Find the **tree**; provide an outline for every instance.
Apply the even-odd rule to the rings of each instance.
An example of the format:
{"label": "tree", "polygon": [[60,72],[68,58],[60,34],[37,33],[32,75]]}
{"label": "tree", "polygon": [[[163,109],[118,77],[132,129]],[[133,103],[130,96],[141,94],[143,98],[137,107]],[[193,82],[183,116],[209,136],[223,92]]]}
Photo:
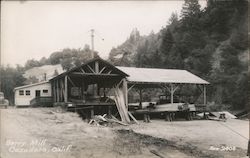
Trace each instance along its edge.
{"label": "tree", "polygon": [[176,25],[178,22],[178,16],[177,12],[173,12],[170,17],[168,21],[168,25],[172,25],[176,26]]}
{"label": "tree", "polygon": [[62,59],[61,63],[63,70],[69,71],[67,70],[70,70],[72,68],[73,68],[74,65],[73,64],[71,59],[69,58],[65,58],[67,59]]}
{"label": "tree", "polygon": [[162,32],[162,41],[160,46],[160,50],[162,54],[167,55],[170,51],[174,43],[174,41],[171,31],[168,29],[164,30]]}
{"label": "tree", "polygon": [[181,13],[181,17],[182,19],[189,18],[193,17],[194,16],[198,16],[196,15],[200,13],[200,9],[201,5],[200,7],[198,0],[185,0],[185,1],[182,8]]}
{"label": "tree", "polygon": [[3,67],[2,65],[0,68],[1,73],[0,77],[1,83],[1,91],[4,92],[5,96],[10,102],[11,105],[15,104],[14,103],[14,95],[13,90],[15,87],[22,86],[25,80],[23,76],[22,75],[23,72],[21,71],[19,71],[15,68],[13,68],[9,66]]}
{"label": "tree", "polygon": [[25,69],[29,69],[34,67],[38,67],[41,66],[40,62],[34,59],[32,59],[28,60],[25,64]]}

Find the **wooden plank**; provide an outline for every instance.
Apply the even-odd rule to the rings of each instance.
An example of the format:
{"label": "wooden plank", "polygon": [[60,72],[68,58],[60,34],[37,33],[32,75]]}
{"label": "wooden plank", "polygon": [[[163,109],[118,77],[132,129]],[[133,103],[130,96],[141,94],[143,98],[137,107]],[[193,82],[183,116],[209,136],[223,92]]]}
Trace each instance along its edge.
{"label": "wooden plank", "polygon": [[123,87],[122,88],[124,96],[125,104],[125,105],[127,108],[128,110],[128,94],[127,87],[127,83],[126,79],[123,79]]}
{"label": "wooden plank", "polygon": [[133,119],[133,122],[134,120],[136,124],[140,124],[139,123],[133,115],[128,111],[129,116]]}
{"label": "wooden plank", "polygon": [[115,102],[119,113],[122,120],[122,122],[129,123],[130,121],[130,119],[127,112],[128,112],[127,108],[125,104],[125,102],[124,95],[122,90],[119,86],[119,85],[122,81],[122,79],[118,85],[116,85],[114,89],[115,95]]}
{"label": "wooden plank", "polygon": [[160,158],[165,158],[165,156],[164,156],[155,150],[151,150],[149,151]]}

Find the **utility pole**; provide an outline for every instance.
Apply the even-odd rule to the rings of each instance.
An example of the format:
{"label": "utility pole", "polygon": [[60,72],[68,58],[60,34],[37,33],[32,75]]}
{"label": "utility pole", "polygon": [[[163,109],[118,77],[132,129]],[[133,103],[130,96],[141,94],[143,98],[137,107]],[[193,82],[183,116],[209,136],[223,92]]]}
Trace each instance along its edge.
{"label": "utility pole", "polygon": [[93,60],[94,56],[94,29],[91,29],[91,57]]}
{"label": "utility pole", "polygon": [[[0,93],[1,91],[1,85],[2,81],[1,83],[2,78],[1,77],[2,66],[1,59],[2,61],[1,54],[1,43],[0,45]],[[1,42],[1,38],[0,41]]]}

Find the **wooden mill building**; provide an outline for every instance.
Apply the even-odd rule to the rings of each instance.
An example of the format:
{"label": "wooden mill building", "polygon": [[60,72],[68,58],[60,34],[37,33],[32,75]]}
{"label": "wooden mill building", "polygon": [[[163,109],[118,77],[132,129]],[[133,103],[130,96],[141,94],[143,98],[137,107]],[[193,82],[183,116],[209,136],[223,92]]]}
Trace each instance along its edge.
{"label": "wooden mill building", "polygon": [[[128,96],[129,91],[133,88],[139,89],[140,90],[148,88],[160,88],[169,91],[170,95],[170,102],[167,106],[171,107],[175,106],[174,97],[176,90],[183,85],[196,85],[201,90],[203,98],[203,105],[206,105],[206,86],[210,83],[185,70],[165,69],[142,68],[126,67],[117,67],[100,58],[95,58],[81,65],[59,75],[53,78],[49,81],[51,85],[51,98],[54,105],[60,105],[72,110],[81,110],[87,117],[91,117],[96,114],[101,113],[111,113],[116,111],[119,113],[120,117],[123,122],[130,122],[128,111],[129,107]],[[172,109],[165,108],[166,112]],[[164,109],[159,111],[157,112],[164,112]],[[140,98],[140,105],[142,100]]]}

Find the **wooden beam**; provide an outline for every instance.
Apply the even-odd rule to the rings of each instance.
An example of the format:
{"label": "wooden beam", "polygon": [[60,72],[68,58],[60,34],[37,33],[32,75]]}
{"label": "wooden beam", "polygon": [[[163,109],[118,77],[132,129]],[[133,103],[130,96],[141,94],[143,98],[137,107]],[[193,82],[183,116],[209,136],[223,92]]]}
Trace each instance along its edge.
{"label": "wooden beam", "polygon": [[99,72],[100,75],[106,68],[106,66],[104,66]]}
{"label": "wooden beam", "polygon": [[64,95],[64,102],[67,103],[68,101],[68,77],[66,74],[64,81],[65,90]]}
{"label": "wooden beam", "polygon": [[203,90],[199,87],[201,86],[197,85],[196,86],[201,93],[203,93]]}
{"label": "wooden beam", "polygon": [[55,81],[52,82],[53,90],[53,101],[56,102],[56,89],[55,85],[56,87]]}
{"label": "wooden beam", "polygon": [[76,86],[72,80],[71,79],[69,75],[68,78],[68,79],[73,86],[76,87]]}
{"label": "wooden beam", "polygon": [[140,87],[139,92],[139,106],[141,110],[142,108],[142,89]]}
{"label": "wooden beam", "polygon": [[97,61],[95,61],[95,73],[99,73],[99,62]]}
{"label": "wooden beam", "polygon": [[127,91],[129,92],[135,85],[133,85],[129,87]]}
{"label": "wooden beam", "polygon": [[59,83],[58,82],[60,81],[56,80],[56,102],[59,102]]}
{"label": "wooden beam", "polygon": [[82,67],[79,69],[83,72],[81,73],[85,73],[85,72]]}
{"label": "wooden beam", "polygon": [[171,104],[173,104],[174,100],[174,93],[178,88],[179,86],[174,87],[174,84],[170,84],[170,88],[171,98]]}
{"label": "wooden beam", "polygon": [[180,87],[178,86],[177,85],[174,89],[174,92]]}
{"label": "wooden beam", "polygon": [[166,85],[162,85],[160,86],[166,89],[171,93],[171,89],[167,86]]}
{"label": "wooden beam", "polygon": [[88,64],[87,66],[90,70],[92,73],[96,73],[95,72]]}
{"label": "wooden beam", "polygon": [[170,88],[171,98],[171,104],[173,104],[173,100],[174,92],[174,85],[172,84],[170,84]]}
{"label": "wooden beam", "polygon": [[62,91],[61,78],[59,81],[59,102],[63,101],[62,100]]}
{"label": "wooden beam", "polygon": [[92,108],[90,110],[90,115],[92,116],[90,116],[92,120],[94,117],[94,107],[92,105]]}
{"label": "wooden beam", "polygon": [[77,72],[73,72],[69,74],[71,75],[74,76],[72,75],[77,76],[121,76],[118,74],[108,74],[100,73],[102,74],[97,73],[99,74],[95,73],[83,73]]}
{"label": "wooden beam", "polygon": [[124,95],[125,106],[127,107],[127,111],[128,109],[128,92],[127,83],[126,79],[123,79],[123,88],[122,86]]}
{"label": "wooden beam", "polygon": [[207,103],[206,98],[206,85],[204,83],[203,88],[204,100],[204,105],[206,105],[206,101]]}
{"label": "wooden beam", "polygon": [[111,70],[106,74],[111,74],[112,70]]}
{"label": "wooden beam", "polygon": [[136,124],[140,124],[139,123],[132,114],[128,111],[129,116],[133,119],[133,122],[134,120]]}

